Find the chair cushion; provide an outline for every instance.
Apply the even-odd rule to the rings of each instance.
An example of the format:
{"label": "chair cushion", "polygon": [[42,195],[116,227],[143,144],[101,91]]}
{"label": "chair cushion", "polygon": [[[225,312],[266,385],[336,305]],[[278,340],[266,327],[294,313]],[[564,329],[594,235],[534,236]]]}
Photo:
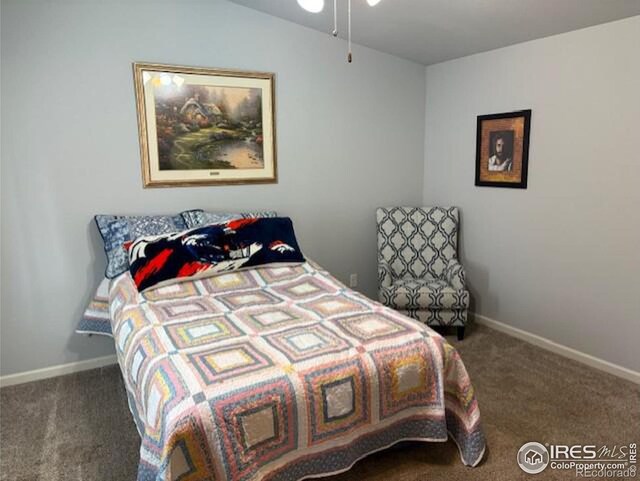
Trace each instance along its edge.
{"label": "chair cushion", "polygon": [[395,279],[390,287],[382,287],[381,292],[384,304],[397,309],[429,309],[433,310],[444,309],[466,309],[469,305],[469,293],[465,290],[457,290],[452,288],[446,281],[439,279]]}
{"label": "chair cushion", "polygon": [[407,310],[399,309],[396,311],[430,326],[463,326],[467,325],[467,309],[434,309],[430,310],[420,309],[411,309]]}

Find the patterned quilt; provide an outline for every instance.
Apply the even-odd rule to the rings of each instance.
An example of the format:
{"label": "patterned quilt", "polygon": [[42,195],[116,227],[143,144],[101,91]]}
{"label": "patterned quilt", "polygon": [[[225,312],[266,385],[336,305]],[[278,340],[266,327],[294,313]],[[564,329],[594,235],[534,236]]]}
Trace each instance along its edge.
{"label": "patterned quilt", "polygon": [[456,350],[429,328],[349,289],[313,262],[300,265],[257,268],[164,287],[139,294],[128,272],[113,280],[110,289],[110,309],[117,354],[129,398],[129,404],[142,439],[138,480],[225,481],[294,480],[342,472],[366,455],[404,440],[446,441],[449,433],[459,448],[463,463],[474,467],[483,457],[485,443],[475,394],[464,366]]}

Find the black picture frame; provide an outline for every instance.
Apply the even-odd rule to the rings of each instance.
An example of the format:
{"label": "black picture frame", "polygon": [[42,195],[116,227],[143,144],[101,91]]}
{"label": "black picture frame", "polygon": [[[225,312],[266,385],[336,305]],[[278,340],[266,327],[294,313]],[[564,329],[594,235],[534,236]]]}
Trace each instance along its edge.
{"label": "black picture frame", "polygon": [[[483,187],[500,187],[522,189],[526,189],[528,180],[528,164],[530,135],[531,109],[485,115],[477,116],[476,161],[475,186]],[[511,144],[506,147],[512,149],[512,154],[518,154],[519,165],[517,169],[519,173],[519,179],[505,179],[505,177],[513,177],[515,174],[506,174],[502,172],[488,173],[487,169],[482,169],[483,151],[491,153],[493,144],[490,139],[498,137],[507,139],[508,144],[510,134]],[[523,118],[523,126],[520,140],[519,132],[499,127],[494,131],[490,131],[488,135],[483,135],[485,122],[498,121],[505,121]],[[513,148],[521,144],[521,151]],[[509,162],[513,163],[513,155]],[[514,135],[517,140],[514,144]],[[489,164],[491,159],[486,159]],[[491,177],[497,177],[493,181]]]}

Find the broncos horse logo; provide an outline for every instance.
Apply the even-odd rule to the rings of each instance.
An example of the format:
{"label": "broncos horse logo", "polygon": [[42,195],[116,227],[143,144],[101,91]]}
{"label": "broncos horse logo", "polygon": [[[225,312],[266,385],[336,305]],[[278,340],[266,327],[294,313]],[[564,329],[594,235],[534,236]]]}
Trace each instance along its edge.
{"label": "broncos horse logo", "polygon": [[294,252],[295,250],[294,248],[280,240],[275,240],[277,241],[273,241],[269,246],[270,251],[276,251],[282,254],[282,253],[289,252]]}

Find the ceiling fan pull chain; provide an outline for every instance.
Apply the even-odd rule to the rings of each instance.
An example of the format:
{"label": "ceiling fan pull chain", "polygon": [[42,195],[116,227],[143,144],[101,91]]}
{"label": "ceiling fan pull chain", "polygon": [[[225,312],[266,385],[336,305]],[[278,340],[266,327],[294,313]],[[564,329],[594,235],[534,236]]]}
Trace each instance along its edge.
{"label": "ceiling fan pull chain", "polygon": [[351,35],[352,35],[351,28],[351,0],[348,0],[348,59],[347,57],[348,63],[352,63],[352,56]]}
{"label": "ceiling fan pull chain", "polygon": [[[353,58],[352,49],[352,0],[347,0],[347,29],[348,51],[347,59],[348,63],[352,63]],[[305,10],[312,13],[318,13],[323,10],[326,2],[325,0],[297,0],[297,3]],[[334,37],[338,37],[338,15],[337,0],[333,0],[333,29],[331,33]],[[368,5],[372,7],[378,4],[382,0],[367,0]]]}
{"label": "ceiling fan pull chain", "polygon": [[333,0],[333,10],[334,24],[334,28],[332,32],[332,36],[337,37],[338,33],[337,18],[337,0]]}

